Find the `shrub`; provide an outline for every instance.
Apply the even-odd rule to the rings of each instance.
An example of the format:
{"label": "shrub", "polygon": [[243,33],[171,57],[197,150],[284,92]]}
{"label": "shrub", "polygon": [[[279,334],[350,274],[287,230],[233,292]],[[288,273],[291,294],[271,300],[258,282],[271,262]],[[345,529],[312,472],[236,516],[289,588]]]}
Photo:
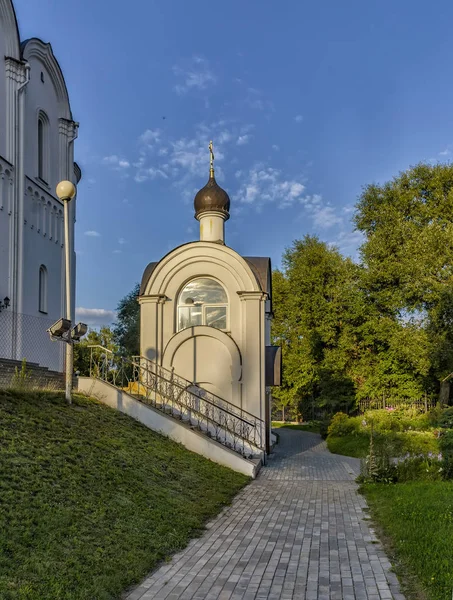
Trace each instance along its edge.
{"label": "shrub", "polygon": [[440,449],[445,459],[453,460],[453,429],[445,431],[438,441]]}
{"label": "shrub", "polygon": [[406,431],[408,432],[399,433],[397,437],[401,440],[402,445],[401,446],[402,451],[400,455],[406,453],[413,455],[428,455],[429,453],[436,454],[439,452],[439,441],[432,432]]}
{"label": "shrub", "polygon": [[15,369],[15,373],[13,377],[11,382],[11,386],[13,389],[22,390],[28,386],[30,378],[30,374],[27,368],[27,363],[25,357],[21,363],[21,369],[19,370],[17,366]]}
{"label": "shrub", "polygon": [[444,476],[444,468],[443,461],[439,460],[442,455],[431,455],[423,456],[407,457],[396,465],[396,475],[397,481],[402,483],[410,481],[436,481],[441,480]]}
{"label": "shrub", "polygon": [[328,434],[336,437],[340,437],[358,433],[360,428],[360,417],[349,417],[345,413],[339,412],[334,415],[328,428]]}
{"label": "shrub", "polygon": [[368,411],[364,415],[364,420],[368,423],[372,423],[376,431],[390,431],[401,432],[409,430],[424,431],[429,429],[431,425],[429,416],[423,413],[419,413],[417,409],[409,407],[394,409],[390,408]]}
{"label": "shrub", "polygon": [[438,417],[438,419],[437,424],[442,428],[449,429],[453,429],[453,407],[451,407],[441,411]]}
{"label": "shrub", "polygon": [[328,429],[330,425],[331,419],[327,418],[320,421],[319,428],[319,432],[322,438],[322,439],[326,439],[328,434]]}

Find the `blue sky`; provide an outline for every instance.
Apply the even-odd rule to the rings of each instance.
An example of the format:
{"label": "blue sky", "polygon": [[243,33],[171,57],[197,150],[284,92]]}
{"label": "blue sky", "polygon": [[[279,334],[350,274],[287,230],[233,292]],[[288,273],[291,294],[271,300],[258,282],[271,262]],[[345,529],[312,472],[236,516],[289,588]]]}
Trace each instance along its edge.
{"label": "blue sky", "polygon": [[440,0],[433,5],[417,0],[371,2],[236,0],[221,3],[179,0],[132,0],[127,3],[108,0],[15,0],[15,5],[22,39],[34,36],[50,41],[63,70],[70,95],[74,119],[81,122],[75,155],[84,173],[79,187],[76,244],[78,268],[77,299],[78,315],[91,325],[109,321],[120,298],[130,291],[149,261],[156,260],[179,244],[198,239],[198,224],[193,217],[193,196],[207,182],[209,166],[208,141],[214,139],[217,179],[231,197],[231,217],[226,226],[226,242],[241,254],[270,256],[277,267],[283,251],[292,241],[309,233],[338,245],[345,254],[355,255],[360,239],[350,223],[353,207],[363,184],[385,181],[417,161],[449,161],[453,149],[452,2]]}

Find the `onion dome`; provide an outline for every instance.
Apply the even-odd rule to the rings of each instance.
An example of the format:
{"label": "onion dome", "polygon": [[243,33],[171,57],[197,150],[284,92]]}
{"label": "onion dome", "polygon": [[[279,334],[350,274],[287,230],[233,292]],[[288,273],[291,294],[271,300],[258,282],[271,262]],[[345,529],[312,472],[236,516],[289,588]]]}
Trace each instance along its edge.
{"label": "onion dome", "polygon": [[212,149],[212,141],[209,146],[211,157],[210,176],[206,185],[201,189],[197,193],[194,200],[195,218],[199,219],[200,215],[205,212],[217,212],[222,214],[226,221],[229,217],[230,199],[226,191],[221,188],[217,183],[215,179],[213,166],[214,156]]}

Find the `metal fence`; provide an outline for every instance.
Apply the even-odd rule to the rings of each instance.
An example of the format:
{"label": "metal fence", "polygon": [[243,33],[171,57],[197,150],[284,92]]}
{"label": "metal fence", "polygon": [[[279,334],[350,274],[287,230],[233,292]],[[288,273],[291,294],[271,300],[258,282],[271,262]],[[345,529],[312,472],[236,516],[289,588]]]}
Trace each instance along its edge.
{"label": "metal fence", "polygon": [[391,397],[387,398],[383,397],[378,399],[362,399],[357,402],[357,411],[359,415],[369,410],[386,409],[390,410],[400,408],[413,408],[420,412],[427,412],[436,406],[437,402],[437,399],[427,395],[423,397],[415,399],[411,398]]}
{"label": "metal fence", "polygon": [[264,423],[261,419],[218,397],[177,375],[172,371],[164,368],[143,357],[124,358],[115,356],[111,351],[100,346],[91,346],[90,351],[90,376],[107,382],[126,391],[144,403],[194,426],[209,437],[245,456],[252,456],[265,447],[265,436]]}
{"label": "metal fence", "polygon": [[25,359],[27,363],[33,363],[57,372],[64,372],[64,344],[51,341],[47,330],[56,320],[13,312],[9,309],[5,309],[0,312],[0,359],[6,359],[16,361],[21,361]]}

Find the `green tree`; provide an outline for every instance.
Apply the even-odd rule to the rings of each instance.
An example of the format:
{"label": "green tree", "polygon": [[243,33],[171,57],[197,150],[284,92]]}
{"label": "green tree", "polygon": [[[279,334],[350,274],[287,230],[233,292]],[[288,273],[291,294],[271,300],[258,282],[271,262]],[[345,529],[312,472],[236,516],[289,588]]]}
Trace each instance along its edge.
{"label": "green tree", "polygon": [[90,376],[90,358],[91,350],[90,346],[101,346],[111,351],[116,354],[118,351],[118,347],[114,340],[114,334],[110,327],[104,326],[106,327],[101,327],[99,331],[91,329],[83,339],[79,342],[74,344],[74,370],[82,376]]}
{"label": "green tree", "polygon": [[[361,306],[358,271],[358,267],[349,259],[343,258],[337,250],[320,241],[316,237],[306,236],[303,240],[295,241],[283,256],[283,272],[275,271],[273,278],[274,320],[272,330],[273,342],[282,346],[284,371],[282,388],[273,392],[280,403],[286,398],[293,407],[298,406],[304,416],[309,415],[314,403],[319,407],[324,407],[329,411],[347,407],[354,402],[354,384],[348,372],[348,367],[354,352],[355,340],[348,323],[360,318],[360,312],[365,312]],[[338,381],[342,381],[342,392],[338,393]]]}
{"label": "green tree", "polygon": [[117,319],[113,329],[115,342],[119,346],[120,352],[123,356],[140,355],[140,307],[138,302],[138,298],[140,287],[137,283],[132,290],[124,297],[120,301],[117,307]]}
{"label": "green tree", "polygon": [[[365,285],[371,298],[379,308],[380,312],[403,322],[418,321],[418,331],[425,331],[423,343],[420,347],[420,354],[425,355],[428,343],[432,360],[429,371],[439,387],[442,380],[453,371],[453,355],[451,351],[453,340],[452,316],[453,278],[453,165],[433,165],[419,164],[382,185],[373,184],[365,187],[359,199],[355,221],[357,228],[365,234],[366,240],[361,249],[366,277]],[[450,394],[444,387],[443,398]]]}

